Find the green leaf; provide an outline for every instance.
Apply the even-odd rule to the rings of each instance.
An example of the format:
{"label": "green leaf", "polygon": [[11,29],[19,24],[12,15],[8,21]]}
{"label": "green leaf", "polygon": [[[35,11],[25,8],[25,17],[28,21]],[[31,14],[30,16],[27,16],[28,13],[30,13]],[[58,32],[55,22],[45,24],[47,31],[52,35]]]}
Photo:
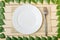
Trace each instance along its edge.
{"label": "green leaf", "polygon": [[4,19],[0,19],[0,25],[5,25],[4,21],[2,20]]}
{"label": "green leaf", "polygon": [[37,36],[36,36],[35,40],[41,40],[41,38]]}
{"label": "green leaf", "polygon": [[56,4],[56,0],[51,0],[52,3]]}
{"label": "green leaf", "polygon": [[37,3],[39,1],[37,0],[30,0],[34,3]]}
{"label": "green leaf", "polygon": [[60,16],[58,16],[57,20],[60,21]]}
{"label": "green leaf", "polygon": [[29,40],[36,40],[31,36],[29,36]]}
{"label": "green leaf", "polygon": [[0,27],[0,33],[3,32],[4,32],[4,28],[2,27]]}
{"label": "green leaf", "polygon": [[56,9],[60,9],[60,5],[57,5]]}
{"label": "green leaf", "polygon": [[43,37],[42,36],[41,40],[47,40],[47,38]]}
{"label": "green leaf", "polygon": [[10,3],[11,0],[5,0],[6,3]]}
{"label": "green leaf", "polygon": [[1,33],[0,36],[1,40],[3,38],[5,38],[5,34],[3,33]]}
{"label": "green leaf", "polygon": [[46,0],[47,3],[50,4],[50,0]]}
{"label": "green leaf", "polygon": [[57,0],[56,4],[60,4],[60,0]]}
{"label": "green leaf", "polygon": [[5,7],[5,2],[4,1],[0,1],[0,7]]}
{"label": "green leaf", "polygon": [[0,14],[0,19],[5,19],[5,18],[4,14]]}
{"label": "green leaf", "polygon": [[8,35],[6,39],[7,40],[12,40]]}
{"label": "green leaf", "polygon": [[31,0],[27,0],[28,3],[31,3]]}
{"label": "green leaf", "polygon": [[12,36],[12,40],[18,40],[16,37]]}
{"label": "green leaf", "polygon": [[37,1],[39,0],[35,0],[35,3],[39,2]]}
{"label": "green leaf", "polygon": [[57,32],[60,33],[60,28],[59,29],[58,27]]}
{"label": "green leaf", "polygon": [[26,0],[22,0],[22,2],[26,3]]}
{"label": "green leaf", "polygon": [[38,0],[39,2],[43,4],[43,0]]}
{"label": "green leaf", "polygon": [[14,0],[18,3],[20,3],[22,1],[20,0]]}
{"label": "green leaf", "polygon": [[18,37],[18,40],[23,40],[22,37]]}
{"label": "green leaf", "polygon": [[57,27],[60,27],[60,21],[57,25]]}
{"label": "green leaf", "polygon": [[23,36],[23,40],[28,40],[28,38]]}
{"label": "green leaf", "polygon": [[12,2],[14,2],[14,0],[9,0]]}
{"label": "green leaf", "polygon": [[60,11],[57,11],[56,15],[59,16],[60,16]]}
{"label": "green leaf", "polygon": [[5,13],[5,12],[4,8],[0,8],[0,13]]}
{"label": "green leaf", "polygon": [[52,40],[52,37],[48,36],[47,35],[47,40]]}
{"label": "green leaf", "polygon": [[5,13],[5,12],[4,8],[0,8],[0,19],[5,19],[5,17],[3,13]]}
{"label": "green leaf", "polygon": [[57,34],[57,37],[60,38],[60,34]]}
{"label": "green leaf", "polygon": [[54,37],[53,35],[52,40],[58,40],[58,39],[55,35]]}

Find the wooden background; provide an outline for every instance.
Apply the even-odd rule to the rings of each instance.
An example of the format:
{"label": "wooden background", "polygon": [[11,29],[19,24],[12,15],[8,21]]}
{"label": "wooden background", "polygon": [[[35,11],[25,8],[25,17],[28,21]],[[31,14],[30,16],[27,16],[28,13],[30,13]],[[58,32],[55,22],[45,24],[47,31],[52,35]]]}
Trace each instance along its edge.
{"label": "wooden background", "polygon": [[[43,7],[47,7],[49,12],[47,16],[48,28],[48,34],[49,36],[56,35],[57,34],[56,30],[57,32],[57,26],[56,28],[57,22],[56,9],[56,5],[52,3],[51,4],[47,4],[44,0],[44,3],[42,4],[39,3],[37,4],[32,3],[32,5],[36,6],[39,10],[40,8],[40,10],[42,13],[43,15]],[[23,3],[19,4],[15,2],[13,3],[7,4],[6,2],[5,13],[5,18],[6,16],[5,23],[6,25],[3,26],[5,30],[5,32],[3,32],[7,35],[12,36],[27,36],[29,35],[25,35],[17,32],[14,28],[12,24],[12,15],[15,9],[23,4],[25,3]],[[45,35],[44,28],[44,24],[43,22],[42,27],[35,33],[30,35],[35,36],[44,36]],[[28,4],[27,2],[26,4]],[[1,38],[1,40],[2,40],[2,39]],[[5,39],[4,38],[4,40],[5,40]]]}

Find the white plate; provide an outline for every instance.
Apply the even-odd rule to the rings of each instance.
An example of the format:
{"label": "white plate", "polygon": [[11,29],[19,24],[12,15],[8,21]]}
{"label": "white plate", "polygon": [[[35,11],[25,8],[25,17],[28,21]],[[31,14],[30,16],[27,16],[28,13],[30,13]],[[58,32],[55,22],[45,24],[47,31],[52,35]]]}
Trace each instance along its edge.
{"label": "white plate", "polygon": [[12,23],[13,21],[13,25],[16,30],[17,31],[24,34],[31,34],[35,32],[41,27],[42,23],[42,15],[39,9],[36,7],[30,4],[26,4],[19,6],[14,12],[13,14],[13,18]]}

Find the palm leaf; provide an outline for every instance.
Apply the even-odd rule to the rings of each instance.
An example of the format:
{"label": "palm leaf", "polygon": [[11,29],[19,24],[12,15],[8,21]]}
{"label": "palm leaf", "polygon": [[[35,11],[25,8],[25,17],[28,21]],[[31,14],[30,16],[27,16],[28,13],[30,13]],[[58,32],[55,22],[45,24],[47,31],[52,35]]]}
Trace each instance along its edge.
{"label": "palm leaf", "polygon": [[22,37],[18,37],[18,40],[23,40],[23,38]]}
{"label": "palm leaf", "polygon": [[26,3],[26,0],[22,0],[23,3]]}
{"label": "palm leaf", "polygon": [[14,2],[14,0],[9,0],[12,2]]}
{"label": "palm leaf", "polygon": [[57,11],[56,15],[59,16],[60,16],[60,11]]}
{"label": "palm leaf", "polygon": [[0,7],[5,7],[5,2],[4,1],[0,1]]}
{"label": "palm leaf", "polygon": [[6,3],[10,3],[11,0],[5,0]]}
{"label": "palm leaf", "polygon": [[12,40],[18,40],[16,37],[12,36]]}
{"label": "palm leaf", "polygon": [[41,40],[41,38],[37,36],[36,36],[35,40]]}
{"label": "palm leaf", "polygon": [[60,21],[57,25],[57,27],[60,27]]}
{"label": "palm leaf", "polygon": [[37,3],[39,1],[37,0],[30,0],[34,3]]}
{"label": "palm leaf", "polygon": [[20,3],[22,1],[20,0],[14,0],[18,3]]}
{"label": "palm leaf", "polygon": [[60,33],[60,26],[57,30],[58,33]]}
{"label": "palm leaf", "polygon": [[28,3],[31,3],[31,0],[27,0]]}
{"label": "palm leaf", "polygon": [[41,40],[47,40],[47,38],[43,37],[42,36]]}
{"label": "palm leaf", "polygon": [[0,19],[5,19],[5,18],[4,14],[0,14]]}
{"label": "palm leaf", "polygon": [[36,40],[31,36],[29,36],[29,40]]}
{"label": "palm leaf", "polygon": [[60,6],[60,0],[57,0],[56,3],[57,4],[59,4]]}
{"label": "palm leaf", "polygon": [[60,38],[60,33],[59,34],[58,32],[57,37]]}
{"label": "palm leaf", "polygon": [[60,21],[60,17],[59,15],[57,20]]}
{"label": "palm leaf", "polygon": [[54,37],[53,35],[52,40],[58,40],[58,39],[55,35]]}
{"label": "palm leaf", "polygon": [[4,32],[4,28],[2,27],[0,27],[0,33],[3,32]]}
{"label": "palm leaf", "polygon": [[47,35],[47,40],[52,40],[52,37],[48,36]]}
{"label": "palm leaf", "polygon": [[50,0],[46,0],[47,3],[50,4]]}
{"label": "palm leaf", "polygon": [[5,12],[4,8],[0,8],[0,13],[5,13]]}
{"label": "palm leaf", "polygon": [[59,6],[58,4],[56,9],[60,9],[60,4]]}
{"label": "palm leaf", "polygon": [[28,38],[23,36],[23,40],[28,40]]}
{"label": "palm leaf", "polygon": [[3,38],[5,38],[5,34],[3,33],[1,33],[0,36],[1,40]]}
{"label": "palm leaf", "polygon": [[12,40],[8,35],[6,39],[7,40]]}
{"label": "palm leaf", "polygon": [[39,2],[43,4],[43,0],[38,0]]}
{"label": "palm leaf", "polygon": [[0,19],[0,25],[5,25],[4,21],[2,20],[4,19]]}
{"label": "palm leaf", "polygon": [[51,0],[52,3],[56,4],[56,0]]}

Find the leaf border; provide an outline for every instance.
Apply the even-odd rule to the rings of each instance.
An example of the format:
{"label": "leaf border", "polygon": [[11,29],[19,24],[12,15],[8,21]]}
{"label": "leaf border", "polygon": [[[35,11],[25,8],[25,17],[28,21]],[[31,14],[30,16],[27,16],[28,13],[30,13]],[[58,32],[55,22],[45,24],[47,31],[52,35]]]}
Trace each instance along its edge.
{"label": "leaf border", "polygon": [[[6,39],[7,40],[11,40],[11,37],[7,36],[7,38],[6,35],[2,32],[4,32],[4,30],[3,25],[5,25],[4,20],[5,20],[4,16],[5,18],[4,12],[5,14],[4,6],[5,8],[5,3],[6,3],[10,4],[8,3],[16,1],[19,5],[21,1],[22,0],[3,0],[1,1],[0,2],[0,8],[3,8],[1,12],[0,10],[0,15],[3,14],[4,17],[0,18],[1,21],[2,19],[2,24],[0,21],[0,27],[2,27],[3,29],[2,28],[3,31],[1,32],[0,33],[0,37],[1,39],[6,38]],[[31,3],[32,2],[36,4],[39,2],[42,4],[43,4],[44,0],[40,0],[36,1],[38,0],[32,0],[34,1],[30,0],[26,1],[28,0],[24,0],[21,2],[26,3],[26,2]],[[56,3],[58,2],[58,0],[56,1],[54,0],[46,0],[47,4],[51,4],[49,3],[52,1],[53,4],[58,5],[60,5],[60,3]],[[60,35],[60,34],[59,32],[56,37],[55,35],[54,37],[53,35],[53,39],[54,38],[58,40],[57,38],[60,38],[60,36],[59,37],[58,35]],[[24,39],[28,40],[28,38],[23,36],[23,38],[22,37],[18,37],[19,40],[22,39]],[[59,29],[60,31],[59,27],[60,29],[60,25],[58,24],[57,23],[58,27],[57,32],[58,30]],[[17,40],[17,38],[13,36],[12,37],[13,40],[16,39]],[[47,38],[48,40],[50,38],[51,40],[52,37],[50,37],[48,35]],[[33,37],[29,36],[31,40],[33,40]],[[40,38],[36,36],[36,39],[38,39]],[[44,39],[46,39],[46,37],[41,37]],[[60,23],[60,20],[58,20],[58,23]],[[59,9],[57,8],[59,7],[60,8],[59,6],[55,8]],[[56,16],[60,17],[59,15]],[[58,14],[57,12],[56,14]],[[57,10],[57,11],[58,11],[59,10]],[[0,16],[0,17],[1,17],[2,16]],[[59,18],[58,17],[58,19],[59,19]]]}

